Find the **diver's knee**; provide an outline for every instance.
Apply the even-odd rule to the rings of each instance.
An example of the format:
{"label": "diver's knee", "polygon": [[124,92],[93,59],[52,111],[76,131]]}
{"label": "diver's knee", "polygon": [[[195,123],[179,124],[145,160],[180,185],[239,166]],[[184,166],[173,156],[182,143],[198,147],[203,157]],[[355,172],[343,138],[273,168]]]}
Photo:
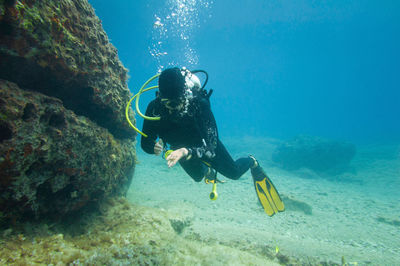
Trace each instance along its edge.
{"label": "diver's knee", "polygon": [[230,173],[229,173],[226,175],[225,176],[230,179],[234,180],[238,180],[242,175],[240,173],[232,172]]}
{"label": "diver's knee", "polygon": [[238,180],[241,176],[242,175],[236,175],[238,174],[229,176],[230,179],[234,180]]}
{"label": "diver's knee", "polygon": [[201,181],[205,178],[212,179],[216,177],[216,170],[213,169],[209,167],[207,170],[208,171],[204,174],[193,176],[192,177],[196,182],[200,182]]}
{"label": "diver's knee", "polygon": [[197,182],[201,182],[204,176],[202,175],[198,176],[191,176],[194,181]]}

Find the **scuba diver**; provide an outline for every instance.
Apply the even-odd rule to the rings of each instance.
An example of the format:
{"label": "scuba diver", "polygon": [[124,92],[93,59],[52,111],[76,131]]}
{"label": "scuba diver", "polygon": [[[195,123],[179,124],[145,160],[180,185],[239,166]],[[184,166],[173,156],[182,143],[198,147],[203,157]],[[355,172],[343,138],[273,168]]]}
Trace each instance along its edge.
{"label": "scuba diver", "polygon": [[[159,74],[157,97],[148,104],[145,115],[149,117],[160,117],[159,121],[144,120],[142,131],[146,134],[141,139],[141,147],[146,153],[160,155],[169,144],[171,150],[165,153],[168,166],[172,167],[179,163],[188,175],[197,182],[204,179],[213,183],[221,182],[216,178],[217,172],[230,179],[238,180],[247,170],[251,169],[258,197],[268,215],[272,215],[279,211],[283,211],[284,207],[277,191],[255,158],[250,155],[234,161],[219,138],[216,121],[210,107],[210,98],[212,91],[207,92],[204,88],[208,80],[208,74],[202,70],[191,71],[175,67],[166,69]],[[195,73],[204,72],[207,78],[203,86]]]}

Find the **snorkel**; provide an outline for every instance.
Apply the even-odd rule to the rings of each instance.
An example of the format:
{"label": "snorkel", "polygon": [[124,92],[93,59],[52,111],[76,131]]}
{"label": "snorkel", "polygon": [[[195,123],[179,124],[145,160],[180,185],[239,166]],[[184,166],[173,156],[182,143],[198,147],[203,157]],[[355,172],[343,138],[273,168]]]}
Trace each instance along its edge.
{"label": "snorkel", "polygon": [[[149,87],[147,87],[149,83],[150,83],[154,80],[160,76],[160,74],[156,74],[144,83],[141,87],[137,94],[136,94],[129,100],[125,109],[125,113],[126,119],[129,125],[138,133],[147,138],[147,134],[144,133],[134,126],[129,117],[129,109],[131,105],[131,103],[136,97],[135,108],[137,113],[144,119],[153,121],[157,121],[161,119],[160,117],[153,117],[147,116],[142,113],[139,108],[139,101],[141,94],[148,91],[153,89],[157,89],[159,86],[157,85]],[[185,77],[190,74],[198,79],[199,78],[193,74],[198,73],[204,73],[206,77],[203,86],[200,87],[199,90],[203,90],[206,85],[208,81],[208,74],[206,71],[202,70],[196,70],[190,71],[184,68],[181,71],[185,73]]]}

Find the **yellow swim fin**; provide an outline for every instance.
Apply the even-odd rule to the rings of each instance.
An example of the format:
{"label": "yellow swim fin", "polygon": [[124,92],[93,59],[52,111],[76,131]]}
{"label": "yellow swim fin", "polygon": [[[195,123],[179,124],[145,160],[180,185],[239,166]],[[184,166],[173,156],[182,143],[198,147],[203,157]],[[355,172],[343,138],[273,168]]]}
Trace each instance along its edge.
{"label": "yellow swim fin", "polygon": [[255,189],[260,202],[263,207],[265,211],[269,216],[273,216],[275,213],[284,211],[285,209],[284,204],[278,192],[272,182],[264,171],[259,164],[256,167],[251,169],[251,173],[253,178]]}

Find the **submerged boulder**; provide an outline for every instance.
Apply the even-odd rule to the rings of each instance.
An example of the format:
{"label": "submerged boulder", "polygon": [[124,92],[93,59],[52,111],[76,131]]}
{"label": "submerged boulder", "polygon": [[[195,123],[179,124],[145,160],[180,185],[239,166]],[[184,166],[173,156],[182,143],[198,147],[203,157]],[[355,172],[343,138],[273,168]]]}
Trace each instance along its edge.
{"label": "submerged boulder", "polygon": [[133,140],[128,139],[118,140],[106,129],[99,126],[84,116],[79,116],[64,107],[59,99],[46,96],[39,93],[21,90],[16,84],[0,79],[0,107],[1,121],[0,152],[2,156],[0,160],[0,210],[6,217],[15,217],[19,214],[34,214],[38,216],[60,216],[79,209],[88,203],[102,198],[108,195],[125,193],[128,188],[133,169],[135,154],[133,148]]}
{"label": "submerged boulder", "polygon": [[62,0],[58,1],[46,0],[30,0],[20,1],[10,0],[0,2],[0,78],[17,83],[21,88],[33,90],[61,99],[66,107],[78,114],[86,116],[116,135],[124,137],[134,137],[135,132],[131,130],[125,120],[124,111],[127,99],[130,95],[126,82],[127,78],[127,71],[118,58],[117,51],[109,41],[99,19],[87,0]]}
{"label": "submerged boulder", "polygon": [[[136,155],[134,145],[135,133],[125,121],[124,107],[131,95],[127,86],[127,71],[118,59],[117,51],[110,43],[93,9],[86,0],[63,0],[59,1],[43,0],[0,1],[0,216],[0,221],[34,217],[38,218],[63,216],[83,208],[90,203],[111,195],[124,194],[128,188],[134,169]],[[133,113],[130,118],[134,122]]]}
{"label": "submerged boulder", "polygon": [[307,168],[321,174],[338,174],[346,171],[349,169],[349,165],[356,152],[356,146],[350,143],[329,140],[317,137],[307,136],[299,136],[278,146],[272,154],[272,160],[282,168],[289,170],[297,170],[301,168]]}

